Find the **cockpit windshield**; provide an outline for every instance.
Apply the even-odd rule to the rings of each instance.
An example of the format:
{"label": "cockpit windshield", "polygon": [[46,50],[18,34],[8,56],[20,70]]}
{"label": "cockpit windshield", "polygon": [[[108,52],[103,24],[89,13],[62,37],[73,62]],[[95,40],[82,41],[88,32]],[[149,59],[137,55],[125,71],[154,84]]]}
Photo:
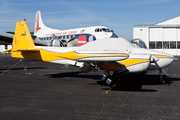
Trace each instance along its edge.
{"label": "cockpit windshield", "polygon": [[96,27],[95,32],[112,32],[107,28],[97,28]]}

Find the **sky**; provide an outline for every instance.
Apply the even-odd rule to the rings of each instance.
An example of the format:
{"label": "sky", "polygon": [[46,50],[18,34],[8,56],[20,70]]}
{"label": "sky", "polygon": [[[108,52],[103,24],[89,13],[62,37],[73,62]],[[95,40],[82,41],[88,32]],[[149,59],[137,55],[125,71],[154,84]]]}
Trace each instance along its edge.
{"label": "sky", "polygon": [[99,25],[100,26],[105,26],[112,30],[120,37],[127,39],[133,39],[133,25],[146,24],[155,24],[175,17],[180,16],[180,0],[32,0],[28,1],[22,0],[0,0],[0,34],[5,35],[9,35],[5,32],[10,31],[15,31],[15,26],[17,21],[21,21],[26,18],[26,20],[30,31],[33,31],[34,27],[35,19],[35,14],[39,9],[41,12],[42,19],[45,25],[51,28],[63,30],[64,29],[69,29]]}

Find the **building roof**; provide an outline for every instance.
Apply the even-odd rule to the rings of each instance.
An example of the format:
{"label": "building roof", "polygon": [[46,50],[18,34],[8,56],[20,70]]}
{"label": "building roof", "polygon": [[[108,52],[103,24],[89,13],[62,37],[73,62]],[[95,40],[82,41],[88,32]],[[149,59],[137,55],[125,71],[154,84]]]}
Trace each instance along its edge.
{"label": "building roof", "polygon": [[159,23],[155,24],[156,25],[178,25],[179,24],[180,26],[180,16],[173,18]]}
{"label": "building roof", "polygon": [[139,27],[143,27],[141,26],[148,27],[180,27],[180,16],[173,18],[159,23],[155,24],[147,24],[135,25],[133,26]]}

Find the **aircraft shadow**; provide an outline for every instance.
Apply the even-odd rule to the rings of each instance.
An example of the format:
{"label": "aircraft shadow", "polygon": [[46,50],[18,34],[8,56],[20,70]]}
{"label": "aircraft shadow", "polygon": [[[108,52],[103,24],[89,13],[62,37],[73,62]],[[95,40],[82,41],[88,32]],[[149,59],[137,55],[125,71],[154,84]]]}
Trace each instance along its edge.
{"label": "aircraft shadow", "polygon": [[[142,81],[142,85],[158,85],[159,84],[160,85],[164,85],[162,84],[161,84],[158,82],[159,78],[159,75],[146,75],[144,79]],[[167,83],[164,84],[168,84],[169,84],[169,85],[173,83],[173,81],[180,81],[180,78],[168,77],[167,75]]]}
{"label": "aircraft shadow", "polygon": [[[126,91],[143,92],[156,92],[159,90],[147,89],[142,89],[142,85],[165,85],[163,84],[159,84],[158,81],[159,76],[157,75],[147,75],[143,76],[139,76],[133,77],[135,76],[129,77],[128,76],[128,80],[121,81],[117,87],[112,88],[112,91]],[[62,78],[66,77],[81,78],[89,78],[95,80],[96,80],[97,83],[98,84],[102,86],[108,86],[105,82],[101,80],[102,75],[95,75],[83,74],[79,74],[83,72],[79,71],[75,71],[77,72],[68,72],[53,74],[48,74],[46,75],[50,77],[48,78]],[[170,82],[165,84],[172,84],[174,80],[175,81],[180,81],[180,78],[167,77],[167,80]],[[109,90],[110,86],[109,88],[105,87],[107,88],[101,88],[104,90]],[[92,85],[96,85],[96,84],[92,84]]]}
{"label": "aircraft shadow", "polygon": [[[52,74],[48,74],[46,75],[50,77],[48,78],[62,78],[66,77],[81,78],[90,78],[94,80],[100,80],[102,76],[100,75],[93,75],[85,74],[84,73],[80,71],[75,71],[77,72],[68,72],[62,73]],[[84,74],[80,74],[81,73],[82,73]]]}

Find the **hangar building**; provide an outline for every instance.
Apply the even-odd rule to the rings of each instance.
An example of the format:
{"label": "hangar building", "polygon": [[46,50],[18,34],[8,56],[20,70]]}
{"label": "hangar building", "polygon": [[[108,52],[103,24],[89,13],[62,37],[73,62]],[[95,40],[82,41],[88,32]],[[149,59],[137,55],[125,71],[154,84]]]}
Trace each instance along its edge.
{"label": "hangar building", "polygon": [[156,24],[148,25],[134,25],[133,28],[133,39],[139,38],[143,40],[149,49],[153,49],[159,51],[165,52],[174,55],[180,55],[180,16],[173,18]]}

